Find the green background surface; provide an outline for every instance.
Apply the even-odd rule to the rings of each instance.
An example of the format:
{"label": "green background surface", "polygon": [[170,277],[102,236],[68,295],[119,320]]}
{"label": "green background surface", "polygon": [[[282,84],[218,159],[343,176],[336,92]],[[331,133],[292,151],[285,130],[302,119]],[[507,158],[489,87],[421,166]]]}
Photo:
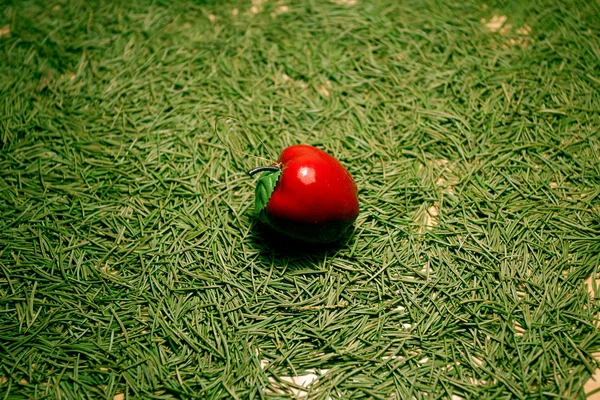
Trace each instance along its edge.
{"label": "green background surface", "polygon": [[[321,376],[308,390],[310,398],[417,398],[583,398],[583,385],[597,366],[592,354],[600,350],[597,321],[600,304],[584,281],[596,277],[600,263],[600,7],[597,1],[488,2],[416,1],[292,1],[244,2],[131,0],[122,4],[110,1],[1,2],[0,13],[0,392],[7,398],[286,398],[293,390],[283,378],[311,373]],[[254,181],[244,171],[275,159],[285,146],[308,142],[336,155],[353,175],[360,190],[361,211],[352,237],[330,249],[313,249],[290,243],[283,247],[254,218]],[[495,31],[491,23],[506,15],[503,27]]]}

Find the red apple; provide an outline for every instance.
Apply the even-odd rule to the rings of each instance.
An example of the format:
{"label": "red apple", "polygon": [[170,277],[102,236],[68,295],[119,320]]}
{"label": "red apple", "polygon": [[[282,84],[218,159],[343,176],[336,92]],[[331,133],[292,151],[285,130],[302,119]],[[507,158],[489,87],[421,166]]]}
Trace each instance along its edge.
{"label": "red apple", "polygon": [[310,242],[333,242],[340,238],[355,221],[359,213],[358,190],[352,177],[336,158],[321,150],[309,145],[302,144],[288,147],[282,152],[277,163],[271,166],[259,167],[249,171],[250,176],[263,171],[256,188],[256,212],[260,220],[278,231],[294,238]]}

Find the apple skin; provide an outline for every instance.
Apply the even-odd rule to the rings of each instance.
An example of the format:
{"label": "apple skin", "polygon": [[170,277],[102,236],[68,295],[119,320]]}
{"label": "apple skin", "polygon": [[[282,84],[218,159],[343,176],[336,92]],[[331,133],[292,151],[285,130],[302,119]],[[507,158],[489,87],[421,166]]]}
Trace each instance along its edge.
{"label": "apple skin", "polygon": [[280,174],[264,208],[258,211],[260,219],[275,230],[299,240],[316,243],[329,243],[338,240],[353,224],[359,214],[358,190],[353,178],[337,159],[324,151],[309,145],[302,144],[290,146],[283,150],[276,165],[271,167],[271,174],[275,168],[280,168]]}

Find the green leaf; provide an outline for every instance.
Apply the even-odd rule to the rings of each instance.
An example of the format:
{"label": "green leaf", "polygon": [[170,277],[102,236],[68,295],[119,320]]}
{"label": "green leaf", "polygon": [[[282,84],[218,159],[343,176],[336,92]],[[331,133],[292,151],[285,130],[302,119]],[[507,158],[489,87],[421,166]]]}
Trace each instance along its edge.
{"label": "green leaf", "polygon": [[261,221],[265,222],[265,216],[263,211],[266,207],[281,174],[281,170],[274,172],[264,172],[258,180],[255,192],[255,210]]}

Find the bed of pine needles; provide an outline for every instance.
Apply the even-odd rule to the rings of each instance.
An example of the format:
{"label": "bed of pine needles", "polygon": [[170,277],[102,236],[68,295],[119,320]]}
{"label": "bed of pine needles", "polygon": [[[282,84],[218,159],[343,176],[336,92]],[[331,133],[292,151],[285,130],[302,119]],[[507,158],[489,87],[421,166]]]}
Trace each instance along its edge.
{"label": "bed of pine needles", "polygon": [[[56,1],[4,1],[0,12],[0,398],[112,399],[237,398],[385,399],[584,398],[584,385],[597,368],[599,295],[596,283],[600,258],[600,7],[597,1],[492,2],[431,0],[243,1]],[[337,246],[312,248],[278,240],[254,218],[254,181],[244,171],[276,158],[284,146],[310,142],[338,157],[358,182],[361,211],[353,233]]]}

